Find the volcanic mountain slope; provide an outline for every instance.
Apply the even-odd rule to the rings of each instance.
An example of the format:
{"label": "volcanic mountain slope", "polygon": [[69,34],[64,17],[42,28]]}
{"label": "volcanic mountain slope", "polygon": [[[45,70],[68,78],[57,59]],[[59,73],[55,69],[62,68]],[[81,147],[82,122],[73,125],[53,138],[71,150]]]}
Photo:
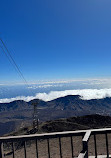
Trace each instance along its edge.
{"label": "volcanic mountain slope", "polygon": [[41,132],[55,132],[64,131],[81,130],[87,129],[100,128],[104,128],[111,127],[111,117],[109,116],[105,116],[94,114],[96,115],[89,115],[83,116],[73,117],[65,119],[61,119],[52,121],[48,121],[44,123],[41,124],[40,129]]}
{"label": "volcanic mountain slope", "polygon": [[67,118],[75,116],[79,116],[95,114],[106,115],[111,115],[111,98],[97,99],[87,100],[83,100],[77,95],[71,95],[63,97],[50,101],[46,102],[41,100],[36,99],[29,102],[27,102],[20,100],[14,101],[10,103],[0,103],[0,123],[9,123],[12,125],[12,123],[13,121],[15,125],[15,129],[21,127],[23,127],[32,123],[33,115],[33,107],[32,103],[38,103],[38,115],[40,122],[45,121],[58,119],[63,118]]}
{"label": "volcanic mountain slope", "polygon": [[[37,99],[32,100],[28,102],[22,101],[24,100],[19,100],[8,103],[0,103],[0,111],[14,110],[25,109],[23,108],[27,109],[31,108],[31,104],[33,103],[37,103],[38,105],[38,107],[45,107],[57,109],[61,109],[61,107],[64,111],[65,109],[80,110],[84,110],[85,107],[87,111],[88,110],[91,110],[89,109],[93,110],[95,109],[102,108],[104,111],[104,108],[108,108],[111,107],[111,98],[107,97],[103,99],[96,99],[86,100],[80,99],[82,98],[78,95],[69,95],[64,97],[63,97],[55,99],[56,100],[49,101],[47,102]],[[90,108],[94,108],[92,109]]]}
{"label": "volcanic mountain slope", "polygon": [[101,109],[102,110],[106,110],[108,107],[108,110],[111,106],[111,98],[105,97],[107,98],[101,99],[96,99],[86,100],[82,100],[80,96],[76,95],[70,95],[68,96],[59,98],[48,102],[48,105],[57,109],[58,108],[63,108],[65,111],[65,109],[78,110],[76,111],[84,110],[82,111],[87,110],[97,110]]}
{"label": "volcanic mountain slope", "polygon": [[[67,131],[82,130],[98,128],[111,128],[111,117],[109,116],[105,116],[94,114],[96,115],[88,115],[84,116],[72,117],[64,119],[61,119],[49,121],[43,122],[39,124],[39,132],[38,130],[39,133],[56,132]],[[31,134],[32,130],[32,127],[30,126],[31,127],[23,128],[22,129],[12,133],[12,135],[30,134]]]}
{"label": "volcanic mountain slope", "polygon": [[71,95],[63,97],[50,101],[46,102],[41,100],[36,99],[29,102],[27,102],[20,100],[14,101],[10,103],[0,103],[0,118],[4,118],[6,116],[8,119],[10,116],[10,119],[14,117],[15,118],[24,118],[25,120],[25,117],[30,119],[32,118],[33,108],[32,103],[38,103],[38,114],[40,119],[44,121],[49,120],[60,118],[65,118],[73,116],[78,116],[90,114],[94,114],[98,113],[104,115],[111,115],[111,98],[97,99],[87,100],[83,100],[77,95]]}

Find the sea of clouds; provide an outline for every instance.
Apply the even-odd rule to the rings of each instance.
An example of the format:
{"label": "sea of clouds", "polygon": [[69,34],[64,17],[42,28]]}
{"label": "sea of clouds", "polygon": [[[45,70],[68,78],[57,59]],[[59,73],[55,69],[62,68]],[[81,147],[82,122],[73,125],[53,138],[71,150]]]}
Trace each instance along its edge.
{"label": "sea of clouds", "polygon": [[111,88],[107,89],[86,89],[72,90],[56,91],[52,91],[48,93],[38,93],[34,96],[19,96],[12,98],[8,98],[0,99],[0,103],[6,103],[11,102],[15,100],[23,100],[28,102],[29,101],[35,99],[40,99],[45,101],[49,101],[57,98],[63,97],[69,95],[80,95],[81,99],[87,100],[94,99],[101,99],[107,97],[111,97]]}
{"label": "sea of clouds", "polygon": [[24,84],[14,84],[10,85],[6,84],[0,84],[0,103],[7,103],[16,100],[23,100],[28,102],[29,101],[35,99],[40,99],[45,101],[49,101],[57,98],[62,97],[69,95],[80,95],[81,99],[87,100],[94,99],[101,99],[107,97],[111,97],[111,78],[106,78],[108,79],[82,79],[68,80],[64,80],[46,81],[40,81],[33,83],[29,83],[29,86],[25,86]]}

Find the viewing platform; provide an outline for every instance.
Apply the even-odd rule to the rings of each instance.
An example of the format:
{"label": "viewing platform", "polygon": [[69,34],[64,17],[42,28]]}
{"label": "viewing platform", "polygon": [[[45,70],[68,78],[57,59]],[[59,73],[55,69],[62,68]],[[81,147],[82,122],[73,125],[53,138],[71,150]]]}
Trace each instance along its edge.
{"label": "viewing platform", "polygon": [[111,128],[105,128],[101,129],[82,130],[76,131],[58,132],[52,133],[36,134],[28,135],[12,136],[4,137],[0,137],[0,158],[76,158],[74,157],[83,158],[89,158],[87,157],[94,158],[92,157],[99,158],[103,158],[107,157],[107,158],[111,157]]}

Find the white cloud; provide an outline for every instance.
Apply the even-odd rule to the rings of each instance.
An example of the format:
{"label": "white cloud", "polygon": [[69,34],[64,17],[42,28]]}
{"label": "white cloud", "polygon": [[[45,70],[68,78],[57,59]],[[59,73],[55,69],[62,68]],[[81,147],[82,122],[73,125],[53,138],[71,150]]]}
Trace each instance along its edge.
{"label": "white cloud", "polygon": [[[5,83],[7,84],[0,83],[0,89],[1,91],[1,87],[4,86],[6,88],[8,85],[8,88],[13,88],[11,87],[16,88],[14,87],[19,88],[17,87],[22,86],[25,92],[26,88],[28,89],[32,89],[39,91],[39,89],[44,89],[44,91],[50,88],[54,91],[57,86],[57,88],[58,90],[62,90],[62,86],[64,91],[65,87],[69,87],[69,89],[76,88],[74,87],[78,88],[77,87],[81,89],[82,88],[86,89],[91,88],[91,89],[94,88],[100,89],[107,88],[111,88],[111,78],[87,78],[85,79],[71,79],[55,80],[42,80],[34,82],[28,82],[28,85],[27,85],[23,83]],[[59,88],[60,86],[60,89]]]}
{"label": "white cloud", "polygon": [[36,85],[36,83],[30,84],[31,85],[26,88],[30,89],[34,89],[43,88],[41,89],[45,88],[43,89],[50,88],[58,87],[71,86],[77,86],[78,84],[78,87],[83,87],[84,85],[84,89],[95,87],[98,89],[99,87],[99,89],[102,88],[100,89],[105,88],[111,88],[111,78],[107,78],[109,79],[83,79],[67,80],[62,80],[52,81],[48,81],[44,82],[46,81],[41,81],[41,84],[39,81]]}
{"label": "white cloud", "polygon": [[61,87],[63,86],[59,84],[53,85],[55,84],[47,84],[43,85],[44,84],[37,86],[31,86],[27,88],[30,89],[34,89],[43,88],[56,87]]}
{"label": "white cloud", "polygon": [[95,99],[99,99],[107,97],[111,97],[111,89],[99,89],[101,90],[95,89],[85,89],[81,90],[73,90],[57,91],[53,91],[47,94],[48,93],[39,93],[35,96],[38,96],[36,97],[45,101],[49,101],[57,98],[62,97],[69,95],[80,95],[82,99],[86,100]]}
{"label": "white cloud", "polygon": [[81,90],[73,90],[57,91],[52,91],[49,93],[38,93],[34,96],[26,96],[28,97],[23,96],[19,96],[15,98],[13,98],[7,99],[9,98],[0,99],[0,103],[4,103],[9,102],[16,100],[23,100],[28,102],[29,101],[35,99],[40,99],[45,101],[49,101],[57,98],[62,97],[69,95],[80,95],[82,99],[86,100],[95,99],[99,99],[107,97],[111,97],[111,89],[98,89],[100,90],[96,89],[81,89],[83,90],[79,89]]}
{"label": "white cloud", "polygon": [[27,101],[27,102],[36,98],[35,96],[26,96],[28,97],[24,96],[18,96],[14,98],[8,98],[0,99],[0,103],[7,103],[17,100],[22,100]]}

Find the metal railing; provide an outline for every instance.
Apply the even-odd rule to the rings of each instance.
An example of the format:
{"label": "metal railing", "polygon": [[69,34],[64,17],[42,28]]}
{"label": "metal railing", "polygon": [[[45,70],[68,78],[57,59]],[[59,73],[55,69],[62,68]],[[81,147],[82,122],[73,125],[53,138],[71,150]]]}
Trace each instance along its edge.
{"label": "metal railing", "polygon": [[[95,151],[93,154],[93,156],[97,158],[98,154],[97,153],[97,144],[96,139],[97,141],[97,135],[102,134],[106,135],[105,136],[106,150],[106,157],[110,158],[109,157],[108,139],[107,133],[111,133],[111,128],[107,128],[103,129],[99,129],[85,130],[76,131],[58,132],[52,133],[38,134],[28,135],[14,136],[4,137],[0,137],[0,158],[5,158],[6,156],[5,151],[9,149],[6,149],[6,144],[9,143],[8,146],[10,146],[11,150],[11,152],[10,153],[13,158],[16,158],[15,152],[17,149],[17,145],[14,144],[17,142],[21,142],[21,146],[23,147],[23,151],[24,150],[21,158],[27,158],[27,142],[31,140],[33,140],[35,143],[35,148],[36,158],[40,158],[38,149],[39,147],[38,141],[41,140],[46,140],[47,144],[47,157],[49,158],[53,157],[51,155],[50,147],[51,148],[50,144],[50,140],[55,138],[58,139],[59,151],[59,156],[60,158],[64,158],[63,156],[63,152],[61,139],[64,137],[65,138],[70,138],[70,145],[71,147],[69,153],[70,151],[71,155],[72,158],[77,157],[77,156],[74,155],[74,151],[75,147],[74,145],[74,141],[73,137],[77,137],[80,136],[82,137],[81,141],[82,145],[82,150],[78,156],[78,158],[87,158],[89,157],[88,152],[88,143],[90,139],[91,136],[93,136],[94,140],[94,147]],[[32,158],[31,155],[30,158]],[[79,149],[79,146],[78,147]],[[29,158],[29,155],[28,156]]]}
{"label": "metal railing", "polygon": [[106,154],[108,154],[103,156],[109,158],[110,157],[109,153],[108,140],[108,134],[110,134],[111,132],[111,128],[105,128],[103,129],[99,129],[87,130],[84,137],[82,141],[83,145],[83,149],[79,155],[78,158],[88,158],[89,157],[88,154],[88,142],[90,138],[91,135],[95,136],[94,137],[94,146],[95,152],[94,157],[97,158],[98,157],[97,150],[97,140],[96,142],[97,138],[96,140],[97,135],[102,134],[106,135],[105,136],[106,148]]}

